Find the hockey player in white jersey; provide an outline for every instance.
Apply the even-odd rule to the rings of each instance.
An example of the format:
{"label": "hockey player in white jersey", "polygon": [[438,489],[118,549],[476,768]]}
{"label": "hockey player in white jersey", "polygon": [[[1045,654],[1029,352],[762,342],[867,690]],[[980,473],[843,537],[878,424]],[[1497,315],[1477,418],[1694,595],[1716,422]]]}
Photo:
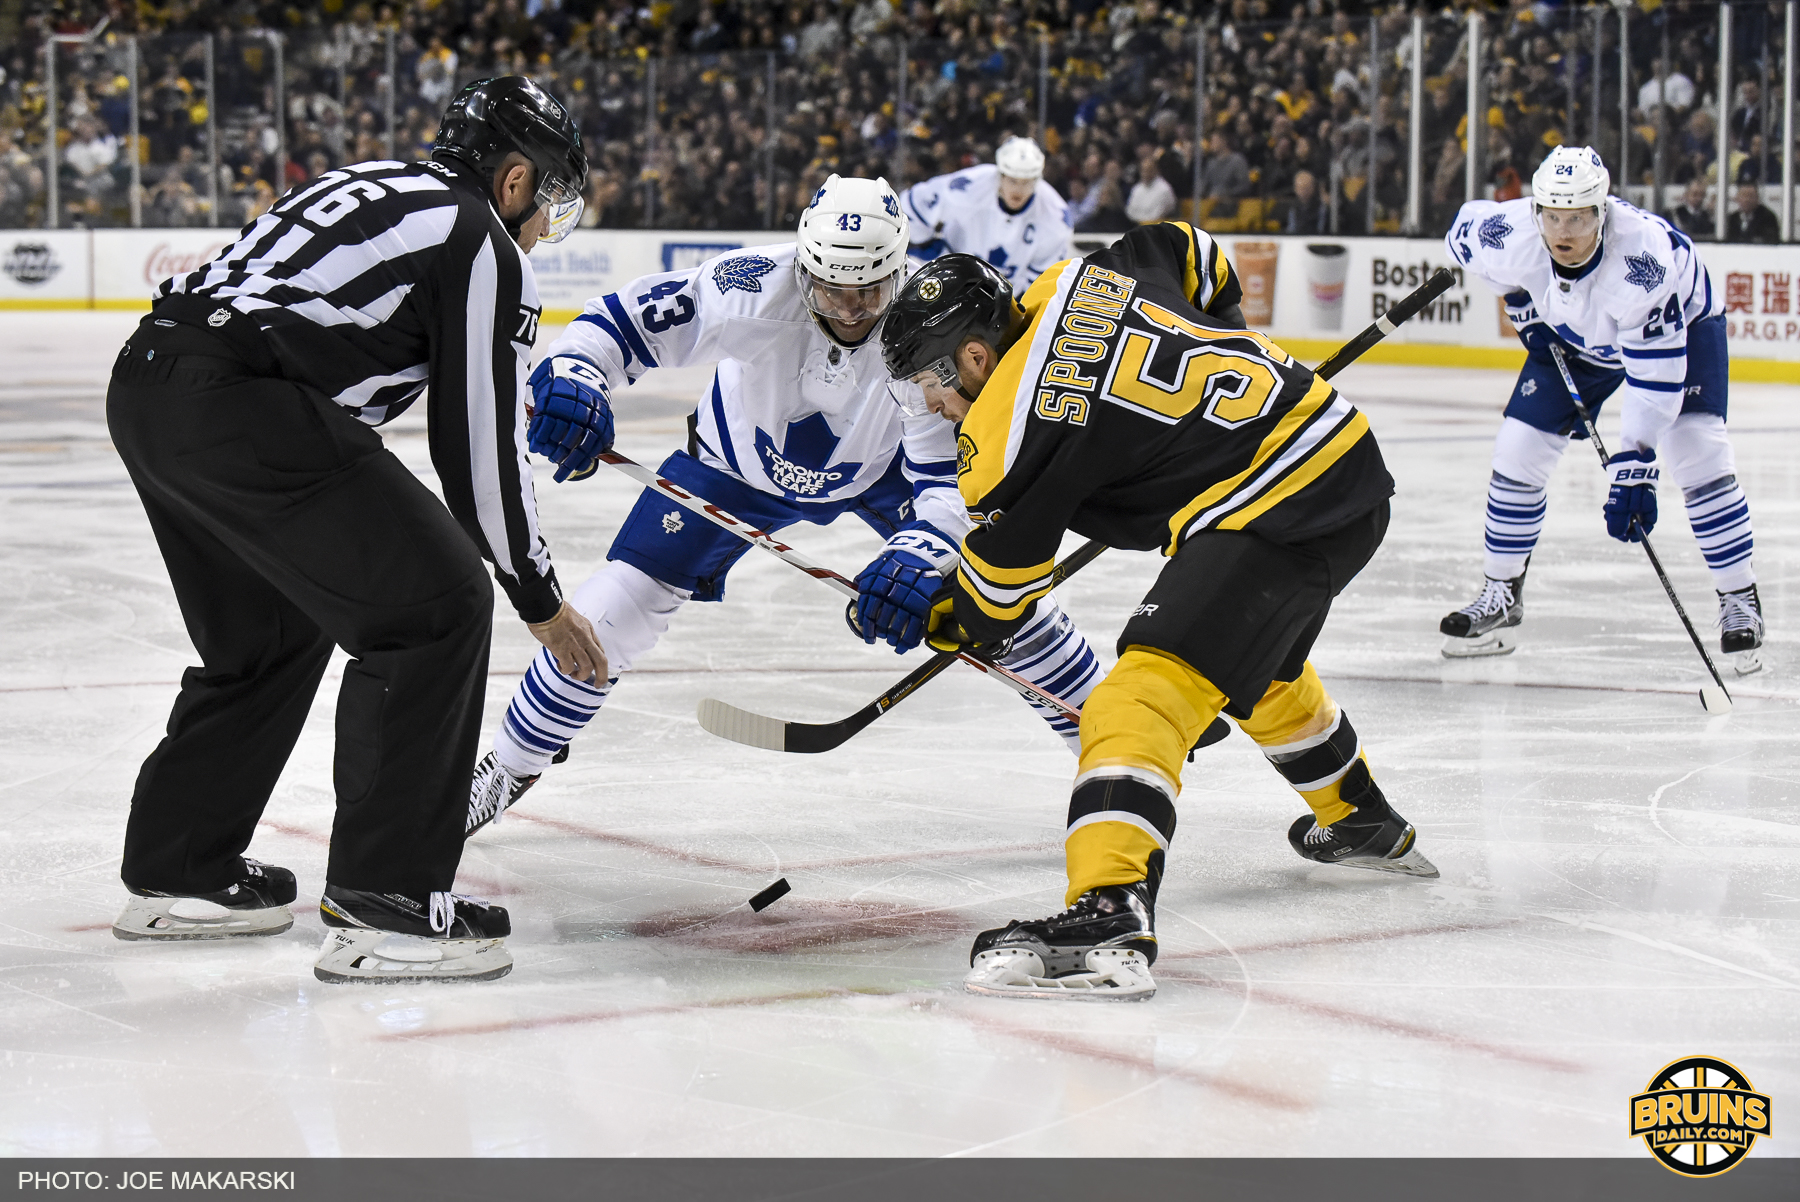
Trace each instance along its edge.
{"label": "hockey player in white jersey", "polygon": [[[653,367],[718,361],[715,375],[690,424],[689,446],[665,459],[657,473],[766,532],[854,513],[888,541],[858,579],[861,595],[850,615],[857,636],[908,650],[922,641],[930,597],[958,564],[958,547],[971,526],[957,491],[955,428],[935,415],[906,416],[891,397],[875,328],[904,279],[908,222],[886,181],[831,176],[801,217],[797,243],[730,251],[689,270],[651,275],[589,302],[530,376],[535,405],[530,447],[559,464],[558,480],[590,474],[613,436],[609,396]],[[510,703],[491,750],[475,769],[467,828],[470,833],[512,805],[598,711],[620,678],[655,645],[685,601],[721,601],[728,572],[750,545],[646,489],[625,520],[603,564],[570,598],[574,607],[593,621],[613,678],[585,683],[561,674],[549,655],[534,660]],[[1093,650],[1051,600],[1015,640],[1004,666],[1077,706],[1101,676]],[[1060,712],[1038,709],[1074,752],[1080,747],[1076,725]]]}
{"label": "hockey player in white jersey", "polygon": [[912,222],[912,246],[909,253],[916,265],[952,252],[978,255],[998,269],[1019,295],[1047,268],[1070,257],[1071,227],[1064,198],[1042,178],[1045,156],[1031,138],[1013,137],[998,147],[995,164],[983,164],[913,184],[903,202]]}
{"label": "hockey player in white jersey", "polygon": [[1763,624],[1753,564],[1750,515],[1726,430],[1727,346],[1721,299],[1693,242],[1663,219],[1608,195],[1611,180],[1599,156],[1589,148],[1559,147],[1548,155],[1533,177],[1533,196],[1505,202],[1473,201],[1463,206],[1445,241],[1462,268],[1501,296],[1529,354],[1507,407],[1493,456],[1485,523],[1485,582],[1475,601],[1441,620],[1447,657],[1505,654],[1515,648],[1526,568],[1544,523],[1546,482],[1571,438],[1586,437],[1549,348],[1560,345],[1590,413],[1615,394],[1622,405],[1619,442],[1609,464],[1611,485],[1603,513],[1610,535],[1633,542],[1657,523],[1657,478],[1665,466],[1681,494],[1718,595],[1721,647],[1742,675],[1759,669]]}

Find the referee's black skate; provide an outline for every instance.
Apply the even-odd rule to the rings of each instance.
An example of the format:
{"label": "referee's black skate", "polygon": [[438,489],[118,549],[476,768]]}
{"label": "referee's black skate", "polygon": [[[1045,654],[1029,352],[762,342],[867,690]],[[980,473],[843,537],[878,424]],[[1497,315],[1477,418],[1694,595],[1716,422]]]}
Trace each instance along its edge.
{"label": "referee's black skate", "polygon": [[329,930],[313,970],[316,977],[325,982],[384,981],[491,980],[509,974],[514,963],[502,940],[511,932],[506,909],[447,891],[433,893],[424,901],[402,894],[365,892],[327,884],[320,905],[321,918]]}
{"label": "referee's black skate", "polygon": [[[509,809],[541,778],[541,773],[517,777],[498,762],[495,752],[488,752],[477,765],[471,779],[470,800],[465,825],[465,839],[489,823],[498,824],[505,811]],[[552,758],[552,764],[561,764],[569,758],[569,745],[565,744]]]}
{"label": "referee's black skate", "polygon": [[981,932],[971,950],[971,969],[963,981],[966,991],[989,996],[1083,1000],[1145,1000],[1156,992],[1149,968],[1157,955],[1152,891],[1145,881],[1130,884],[1105,886],[1084,892],[1071,907],[1058,915],[1035,921],[1013,921],[1005,927]]}
{"label": "referee's black skate", "polygon": [[224,889],[202,894],[177,894],[126,885],[134,896],[112,925],[113,934],[120,940],[195,940],[277,935],[291,928],[294,920],[288,906],[297,896],[296,879],[291,871],[244,857],[244,870],[237,881]]}
{"label": "referee's black skate", "polygon": [[1360,759],[1345,773],[1340,790],[1341,799],[1357,808],[1352,814],[1321,828],[1311,812],[1294,821],[1288,834],[1289,843],[1300,856],[1318,862],[1427,878],[1439,877],[1439,869],[1417,850],[1417,830],[1388,804]]}
{"label": "referee's black skate", "polygon": [[1445,616],[1440,623],[1440,632],[1446,636],[1442,651],[1443,657],[1452,658],[1503,655],[1512,652],[1518,644],[1513,630],[1523,621],[1522,587],[1530,560],[1518,576],[1509,580],[1484,577],[1484,585],[1478,597],[1468,605]]}
{"label": "referee's black skate", "polygon": [[1757,586],[1752,584],[1744,589],[1718,593],[1721,652],[1730,657],[1737,675],[1744,676],[1763,670],[1760,652],[1763,642],[1764,626]]}

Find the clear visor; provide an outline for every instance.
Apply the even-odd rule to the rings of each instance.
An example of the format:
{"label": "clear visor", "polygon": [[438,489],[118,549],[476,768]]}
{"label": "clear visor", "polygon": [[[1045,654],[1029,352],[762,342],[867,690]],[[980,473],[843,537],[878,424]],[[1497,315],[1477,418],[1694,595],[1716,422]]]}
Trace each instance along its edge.
{"label": "clear visor", "polygon": [[891,397],[906,416],[917,417],[929,415],[932,411],[926,400],[926,386],[942,389],[954,389],[958,383],[958,374],[950,357],[946,356],[927,366],[906,379],[889,381],[888,389]]}
{"label": "clear visor", "polygon": [[585,206],[584,199],[573,181],[552,177],[545,180],[538,189],[536,199],[548,217],[548,226],[540,241],[551,243],[559,242],[577,227]]}
{"label": "clear visor", "polygon": [[838,286],[817,279],[796,261],[795,268],[797,280],[805,303],[809,310],[820,317],[847,325],[854,325],[877,320],[884,314],[896,295],[901,281],[897,272],[869,286]]}
{"label": "clear visor", "polygon": [[1578,208],[1554,208],[1536,206],[1536,219],[1541,232],[1547,241],[1569,241],[1581,243],[1598,235],[1601,221],[1600,210],[1594,206]]}

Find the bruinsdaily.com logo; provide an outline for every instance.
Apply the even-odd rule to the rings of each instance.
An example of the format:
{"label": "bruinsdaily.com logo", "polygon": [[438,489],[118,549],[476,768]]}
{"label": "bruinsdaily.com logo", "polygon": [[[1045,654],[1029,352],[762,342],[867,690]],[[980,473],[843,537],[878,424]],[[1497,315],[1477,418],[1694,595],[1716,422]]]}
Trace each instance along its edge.
{"label": "bruinsdaily.com logo", "polygon": [[1750,1081],[1736,1067],[1719,1059],[1695,1056],[1678,1059],[1658,1070],[1642,1093],[1631,1098],[1631,1137],[1643,1138],[1651,1153],[1669,1169],[1687,1177],[1712,1177],[1732,1170],[1748,1153],[1758,1137],[1771,1137],[1770,1097],[1755,1092]]}

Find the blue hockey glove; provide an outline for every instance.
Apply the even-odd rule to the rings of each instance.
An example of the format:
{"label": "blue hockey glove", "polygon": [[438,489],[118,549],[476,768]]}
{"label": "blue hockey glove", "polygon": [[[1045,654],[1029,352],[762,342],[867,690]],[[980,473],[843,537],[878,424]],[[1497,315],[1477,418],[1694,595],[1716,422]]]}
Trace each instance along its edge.
{"label": "blue hockey glove", "polygon": [[1655,466],[1655,450],[1623,451],[1612,456],[1607,465],[1611,483],[1604,511],[1608,534],[1621,541],[1637,542],[1654,529],[1657,517],[1656,488],[1661,468]]}
{"label": "blue hockey glove", "polygon": [[903,526],[855,580],[859,593],[851,618],[852,630],[866,642],[886,641],[900,654],[915,648],[925,636],[933,598],[945,585],[945,577],[956,569],[959,558],[956,542],[924,521],[916,521]]}
{"label": "blue hockey glove", "polygon": [[608,400],[608,387],[603,375],[591,361],[577,356],[559,355],[541,362],[528,379],[533,395],[534,412],[528,427],[529,449],[559,465],[554,480],[559,483],[573,475],[579,479],[594,473],[600,452],[610,448],[614,439],[614,421]]}

